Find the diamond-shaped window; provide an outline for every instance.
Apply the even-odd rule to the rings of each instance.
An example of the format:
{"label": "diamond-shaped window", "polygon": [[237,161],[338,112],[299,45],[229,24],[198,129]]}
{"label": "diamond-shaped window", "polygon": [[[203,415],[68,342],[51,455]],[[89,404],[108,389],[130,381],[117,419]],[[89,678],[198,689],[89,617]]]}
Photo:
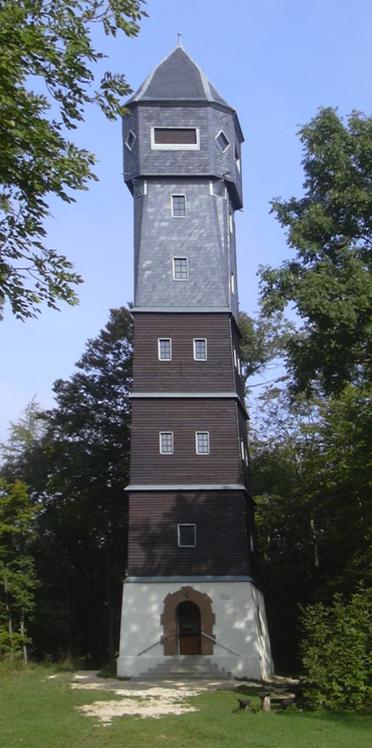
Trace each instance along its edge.
{"label": "diamond-shaped window", "polygon": [[222,152],[225,152],[228,148],[230,144],[230,142],[224,132],[222,130],[217,134],[216,139],[216,141],[218,146]]}

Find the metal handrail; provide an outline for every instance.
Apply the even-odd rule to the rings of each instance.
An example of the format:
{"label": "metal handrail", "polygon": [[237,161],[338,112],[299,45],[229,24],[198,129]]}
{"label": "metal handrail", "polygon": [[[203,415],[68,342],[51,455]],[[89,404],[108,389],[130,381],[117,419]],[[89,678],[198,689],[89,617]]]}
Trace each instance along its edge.
{"label": "metal handrail", "polygon": [[238,655],[239,653],[223,644],[216,639],[206,634],[202,631],[201,634],[203,636],[211,641],[215,644],[225,649],[231,653],[235,655]]}
{"label": "metal handrail", "polygon": [[175,635],[173,634],[169,634],[171,635],[163,636],[158,640],[144,649],[137,653],[137,656],[140,656],[154,647],[159,644],[162,644],[166,639],[171,638]]}
{"label": "metal handrail", "polygon": [[[238,655],[239,653],[225,645],[216,639],[206,634],[205,632],[201,631],[201,635],[211,641],[215,644],[223,648],[234,655]],[[137,657],[143,654],[159,644],[163,644],[164,641],[175,636],[175,634],[169,634],[171,635],[164,636],[152,644],[137,653]]]}

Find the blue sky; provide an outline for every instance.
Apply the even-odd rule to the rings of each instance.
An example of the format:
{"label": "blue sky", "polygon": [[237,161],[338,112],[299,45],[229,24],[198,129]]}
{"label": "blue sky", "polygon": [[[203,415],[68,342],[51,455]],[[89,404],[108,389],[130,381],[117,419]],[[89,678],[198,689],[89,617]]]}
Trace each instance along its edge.
{"label": "blue sky", "polygon": [[[310,120],[319,106],[335,106],[343,116],[355,110],[371,113],[372,30],[372,2],[366,0],[234,0],[147,0],[149,17],[143,21],[141,33],[137,39],[101,40],[109,58],[104,67],[123,72],[135,90],[150,71],[176,44],[179,30],[185,48],[204,70],[217,89],[237,110],[246,140],[243,153],[244,211],[236,215],[238,249],[240,308],[252,314],[258,309],[257,267],[261,264],[277,265],[290,254],[281,227],[268,212],[271,197],[299,195],[302,186],[301,148],[296,135],[299,126]],[[76,132],[75,141],[97,154],[99,183],[93,183],[89,191],[78,193],[76,204],[67,206],[53,200],[48,222],[49,244],[68,256],[85,281],[79,292],[80,304],[73,309],[64,304],[59,313],[47,310],[37,319],[24,323],[13,320],[8,312],[0,325],[1,351],[0,386],[0,439],[6,438],[8,423],[17,419],[33,395],[44,408],[52,405],[53,380],[70,376],[88,338],[95,337],[107,321],[110,308],[124,305],[132,299],[132,199],[122,180],[121,123],[108,123],[101,113],[92,108],[87,113],[85,124]]]}

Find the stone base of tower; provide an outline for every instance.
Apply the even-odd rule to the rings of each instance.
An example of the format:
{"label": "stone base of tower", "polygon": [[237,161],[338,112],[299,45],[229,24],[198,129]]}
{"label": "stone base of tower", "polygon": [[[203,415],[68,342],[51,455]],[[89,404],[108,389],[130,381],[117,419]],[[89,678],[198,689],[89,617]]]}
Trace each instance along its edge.
{"label": "stone base of tower", "polygon": [[[120,653],[117,664],[118,677],[135,678],[200,677],[210,678],[227,677],[262,679],[270,675],[273,671],[263,595],[249,578],[224,578],[220,580],[190,578],[186,580],[132,579],[124,583],[120,645]],[[200,613],[200,641],[194,636],[192,647],[199,646],[199,651],[185,652],[189,645],[179,633],[179,619],[180,604],[187,601],[197,607]]]}

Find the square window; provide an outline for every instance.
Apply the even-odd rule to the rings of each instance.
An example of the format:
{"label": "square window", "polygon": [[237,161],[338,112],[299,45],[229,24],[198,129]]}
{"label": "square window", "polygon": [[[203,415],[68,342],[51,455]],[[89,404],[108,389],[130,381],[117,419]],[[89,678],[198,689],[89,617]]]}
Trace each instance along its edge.
{"label": "square window", "polygon": [[180,524],[177,526],[178,544],[179,547],[192,547],[196,546],[196,524]]}
{"label": "square window", "polygon": [[188,278],[188,262],[187,258],[183,257],[177,257],[173,259],[173,279],[179,281],[186,281]]}
{"label": "square window", "polygon": [[174,449],[173,442],[173,432],[159,432],[159,445],[161,454],[173,454]]}
{"label": "square window", "polygon": [[209,437],[209,432],[196,432],[196,454],[202,455],[209,454],[210,450]]}
{"label": "square window", "polygon": [[158,356],[159,360],[166,361],[170,361],[172,358],[172,342],[171,338],[158,338]]}
{"label": "square window", "polygon": [[136,136],[134,132],[131,130],[130,129],[125,142],[126,147],[131,151],[133,148],[136,140]]}
{"label": "square window", "polygon": [[193,339],[193,350],[194,360],[203,361],[207,360],[207,339]]}
{"label": "square window", "polygon": [[186,195],[172,195],[172,217],[186,217]]}
{"label": "square window", "polygon": [[227,137],[223,131],[221,130],[217,135],[215,139],[216,139],[217,144],[221,151],[224,152],[229,148],[230,143]]}

